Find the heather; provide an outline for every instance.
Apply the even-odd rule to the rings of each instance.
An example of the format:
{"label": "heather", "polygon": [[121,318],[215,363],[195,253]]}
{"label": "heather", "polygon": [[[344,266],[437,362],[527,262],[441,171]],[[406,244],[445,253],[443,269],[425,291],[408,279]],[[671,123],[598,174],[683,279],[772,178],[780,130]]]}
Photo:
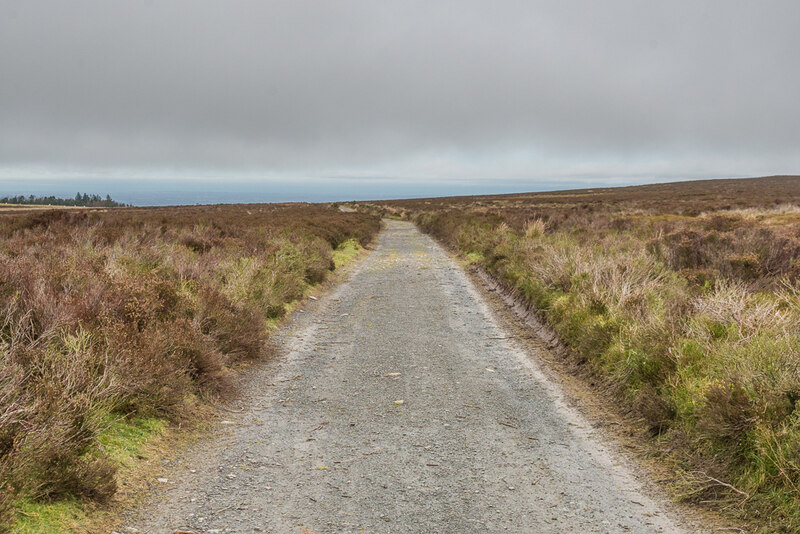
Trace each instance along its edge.
{"label": "heather", "polygon": [[301,297],[309,286],[320,283],[334,267],[336,248],[366,244],[379,230],[379,219],[370,215],[342,212],[323,205],[290,204],[69,211],[61,210],[0,214],[0,399],[0,525],[15,521],[15,503],[87,501],[105,503],[115,494],[119,450],[113,446],[114,436],[160,421],[175,422],[189,421],[196,407],[235,393],[234,371],[243,364],[269,356],[268,322],[285,314],[287,304]]}

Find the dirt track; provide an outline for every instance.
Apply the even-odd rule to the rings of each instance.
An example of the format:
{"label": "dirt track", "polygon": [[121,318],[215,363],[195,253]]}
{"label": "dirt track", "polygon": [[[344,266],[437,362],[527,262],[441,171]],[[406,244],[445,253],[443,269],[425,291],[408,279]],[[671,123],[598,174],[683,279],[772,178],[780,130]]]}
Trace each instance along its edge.
{"label": "dirt track", "polygon": [[669,513],[650,489],[644,490],[622,459],[561,399],[557,387],[547,382],[534,360],[521,351],[493,319],[487,305],[459,266],[434,242],[408,223],[390,221],[376,250],[366,258],[348,282],[296,315],[279,336],[286,354],[253,373],[247,382],[242,413],[231,413],[215,434],[173,463],[149,506],[130,516],[125,526],[153,534],[181,530],[203,533],[226,532],[322,533],[333,532],[459,533],[506,532],[535,533],[700,532]]}

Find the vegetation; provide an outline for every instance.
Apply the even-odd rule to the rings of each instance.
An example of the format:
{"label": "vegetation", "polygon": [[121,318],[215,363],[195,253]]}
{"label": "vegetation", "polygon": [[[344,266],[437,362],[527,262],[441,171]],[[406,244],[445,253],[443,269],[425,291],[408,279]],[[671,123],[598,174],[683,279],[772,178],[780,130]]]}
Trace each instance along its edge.
{"label": "vegetation", "polygon": [[483,268],[524,299],[555,329],[580,364],[611,389],[647,424],[662,453],[682,467],[681,492],[697,502],[721,502],[745,518],[755,519],[764,532],[800,532],[800,237],[800,177],[775,177],[766,179],[695,182],[641,187],[534,194],[397,201],[359,205],[361,210],[406,217]]}
{"label": "vegetation", "polygon": [[25,205],[69,206],[88,207],[123,207],[127,205],[114,201],[108,194],[104,199],[98,195],[90,195],[78,192],[73,199],[64,199],[53,196],[39,197],[33,195],[25,196],[21,195],[10,197],[7,196],[0,199],[0,204]]}
{"label": "vegetation", "polygon": [[117,466],[132,461],[146,436],[166,424],[190,419],[195,407],[233,392],[232,371],[239,364],[268,356],[267,321],[284,315],[287,304],[303,295],[308,285],[320,283],[334,267],[334,259],[371,240],[380,227],[376,216],[341,212],[322,205],[297,204],[73,211],[59,210],[0,214],[0,510],[0,530],[13,524],[17,530],[36,532],[30,516],[56,523],[81,517],[81,502],[105,503],[115,494]]}

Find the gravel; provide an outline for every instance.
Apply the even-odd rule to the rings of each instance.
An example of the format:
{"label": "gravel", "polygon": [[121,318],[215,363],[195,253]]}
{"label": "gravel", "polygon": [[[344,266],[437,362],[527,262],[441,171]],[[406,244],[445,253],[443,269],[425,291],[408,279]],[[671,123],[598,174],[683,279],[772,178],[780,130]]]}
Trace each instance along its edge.
{"label": "gravel", "polygon": [[439,245],[407,223],[389,220],[376,248],[335,292],[309,304],[278,333],[285,355],[249,373],[241,412],[230,412],[212,434],[169,464],[162,475],[169,482],[155,484],[149,504],[127,514],[127,532],[266,533],[467,533],[478,532],[563,533],[694,533],[649,486],[632,475],[633,468],[582,417],[566,406],[556,385],[548,382],[535,363],[494,320],[485,302],[463,271]]}

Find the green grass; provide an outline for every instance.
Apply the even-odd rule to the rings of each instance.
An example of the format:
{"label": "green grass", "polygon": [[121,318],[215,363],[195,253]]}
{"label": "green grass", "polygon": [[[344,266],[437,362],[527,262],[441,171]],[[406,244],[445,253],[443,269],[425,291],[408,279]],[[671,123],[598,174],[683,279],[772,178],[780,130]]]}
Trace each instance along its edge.
{"label": "green grass", "polygon": [[[24,499],[17,502],[15,506],[18,511],[18,518],[13,531],[26,534],[53,534],[85,531],[84,527],[89,518],[90,509],[87,509],[87,503],[76,499],[68,499],[52,502],[40,502]],[[103,417],[107,427],[97,438],[103,450],[113,461],[123,469],[133,467],[149,440],[161,434],[167,428],[167,421],[156,418],[141,418],[128,421],[110,416]]]}
{"label": "green grass", "polygon": [[134,464],[149,439],[162,433],[167,428],[167,421],[157,418],[142,418],[129,421],[117,419],[109,420],[109,427],[97,438],[107,455],[121,466],[128,467]]}
{"label": "green grass", "polygon": [[363,248],[356,239],[349,239],[338,246],[332,253],[334,263],[337,270],[354,259],[355,259]]}
{"label": "green grass", "polygon": [[17,503],[17,508],[19,512],[19,518],[13,528],[13,532],[20,534],[55,534],[82,531],[81,526],[88,519],[83,503],[74,499],[70,499],[49,503],[40,503],[24,500]]}

